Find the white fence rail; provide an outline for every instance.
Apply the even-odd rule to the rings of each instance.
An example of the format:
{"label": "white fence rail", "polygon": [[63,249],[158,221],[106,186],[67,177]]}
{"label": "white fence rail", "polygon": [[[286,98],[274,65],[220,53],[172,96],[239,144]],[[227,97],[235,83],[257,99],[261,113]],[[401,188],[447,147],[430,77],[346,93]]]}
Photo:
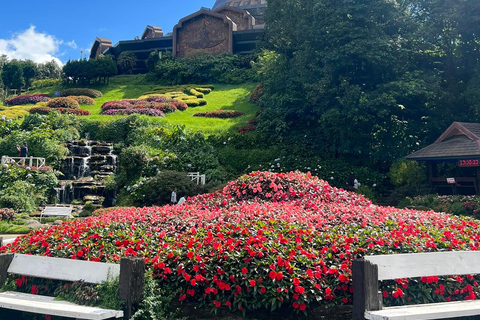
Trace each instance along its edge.
{"label": "white fence rail", "polygon": [[196,180],[197,185],[202,184],[200,185],[205,185],[205,175],[200,175],[200,173],[198,172],[189,172],[188,174],[187,172],[187,176],[191,178],[192,182],[194,180]]}
{"label": "white fence rail", "polygon": [[4,164],[15,164],[25,166],[30,166],[30,167],[34,166],[40,168],[44,166],[45,164],[45,158],[35,157],[16,157],[2,156],[1,162],[2,166]]}

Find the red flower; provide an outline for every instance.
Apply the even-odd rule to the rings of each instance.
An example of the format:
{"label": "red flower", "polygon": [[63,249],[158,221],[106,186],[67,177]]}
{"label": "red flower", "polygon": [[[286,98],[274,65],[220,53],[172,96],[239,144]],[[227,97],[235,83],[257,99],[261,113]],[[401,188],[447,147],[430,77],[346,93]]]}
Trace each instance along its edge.
{"label": "red flower", "polygon": [[260,290],[261,293],[264,294],[266,293],[266,288],[264,287],[263,286]]}
{"label": "red flower", "polygon": [[219,301],[213,300],[213,302],[216,308],[220,308],[221,304],[221,302]]}
{"label": "red flower", "polygon": [[277,282],[282,280],[283,278],[283,274],[280,272],[279,271],[276,275],[276,280]]}
{"label": "red flower", "polygon": [[276,272],[272,270],[272,271],[269,272],[269,276],[271,279],[275,279],[277,275],[277,273]]}
{"label": "red flower", "polygon": [[304,311],[306,308],[306,304],[305,303],[301,303],[299,306],[299,310]]}
{"label": "red flower", "polygon": [[247,274],[248,272],[247,268],[243,267],[241,270],[242,274]]}
{"label": "red flower", "polygon": [[16,282],[17,287],[21,288],[23,284],[23,283],[22,279],[15,279],[15,284]]}
{"label": "red flower", "polygon": [[39,293],[39,291],[36,285],[32,285],[31,289],[31,293],[35,295]]}
{"label": "red flower", "polygon": [[77,253],[77,257],[82,257],[84,253],[82,250],[79,250]]}
{"label": "red flower", "polygon": [[304,288],[300,286],[296,286],[294,289],[295,292],[301,294],[303,294],[305,290]]}
{"label": "red flower", "polygon": [[250,286],[253,287],[256,285],[256,281],[254,280],[250,280],[249,283]]}
{"label": "red flower", "polygon": [[179,297],[179,301],[182,301],[186,299],[186,295],[184,294]]}
{"label": "red flower", "polygon": [[188,259],[192,259],[194,255],[194,253],[190,251],[190,252],[187,253],[187,257]]}

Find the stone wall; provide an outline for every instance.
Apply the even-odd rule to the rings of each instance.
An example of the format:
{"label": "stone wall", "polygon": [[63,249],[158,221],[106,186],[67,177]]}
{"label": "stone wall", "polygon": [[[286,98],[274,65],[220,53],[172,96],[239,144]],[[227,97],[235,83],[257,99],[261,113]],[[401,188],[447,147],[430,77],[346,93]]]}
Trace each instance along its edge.
{"label": "stone wall", "polygon": [[218,55],[225,52],[232,52],[232,32],[236,29],[236,25],[228,17],[217,14],[199,11],[198,13],[183,19],[179,23],[174,29],[174,40],[175,56],[180,57],[184,57],[196,52],[206,52],[213,55]]}

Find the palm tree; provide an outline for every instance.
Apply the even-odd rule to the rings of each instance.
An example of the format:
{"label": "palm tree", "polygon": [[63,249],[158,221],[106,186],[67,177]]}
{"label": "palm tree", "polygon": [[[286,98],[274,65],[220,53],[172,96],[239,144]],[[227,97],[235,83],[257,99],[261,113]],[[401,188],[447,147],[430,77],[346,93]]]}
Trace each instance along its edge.
{"label": "palm tree", "polygon": [[136,59],[137,61],[135,54],[129,51],[125,51],[120,54],[117,59],[117,65],[119,69],[123,73],[132,73],[133,69],[133,68],[136,64]]}

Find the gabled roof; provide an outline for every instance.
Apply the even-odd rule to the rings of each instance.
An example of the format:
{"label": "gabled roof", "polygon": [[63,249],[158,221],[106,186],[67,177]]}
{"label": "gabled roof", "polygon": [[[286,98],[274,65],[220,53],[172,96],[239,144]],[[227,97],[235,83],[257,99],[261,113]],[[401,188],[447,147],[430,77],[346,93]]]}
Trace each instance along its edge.
{"label": "gabled roof", "polygon": [[434,160],[452,160],[464,158],[480,157],[480,123],[453,122],[445,131],[434,143],[407,156],[406,159],[411,160],[421,160],[425,161]]}
{"label": "gabled roof", "polygon": [[151,25],[147,25],[141,37],[142,40],[146,38],[148,32],[150,31],[152,34],[152,38],[156,38],[161,37],[163,36],[163,32],[162,28],[155,26]]}

